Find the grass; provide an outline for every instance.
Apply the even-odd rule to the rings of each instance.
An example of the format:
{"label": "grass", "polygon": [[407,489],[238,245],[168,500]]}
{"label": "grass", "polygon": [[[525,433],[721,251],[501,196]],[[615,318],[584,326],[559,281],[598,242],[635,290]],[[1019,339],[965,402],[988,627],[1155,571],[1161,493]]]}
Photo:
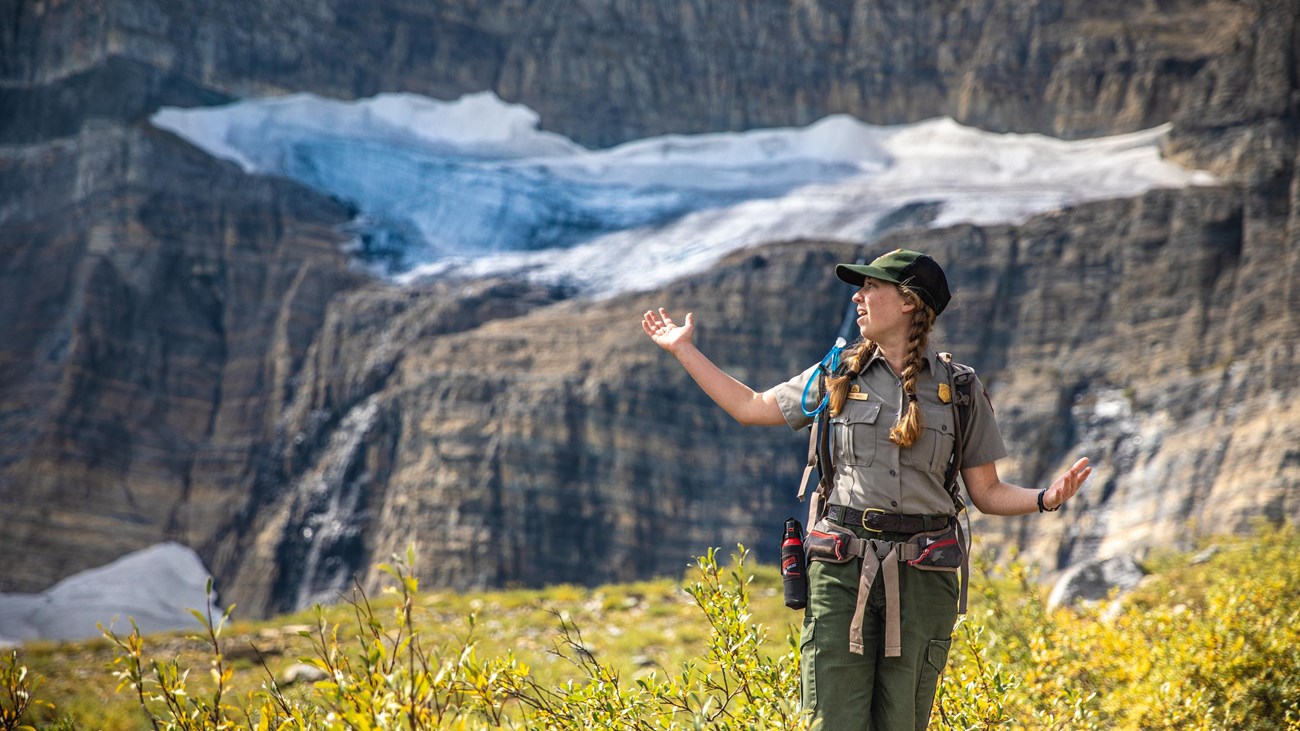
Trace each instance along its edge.
{"label": "grass", "polygon": [[[970,612],[959,626],[931,728],[947,731],[985,729],[1300,729],[1300,572],[1300,531],[1260,525],[1254,536],[1218,538],[1213,552],[1161,553],[1147,563],[1158,572],[1120,601],[1048,612],[1034,566],[1014,559],[1001,566],[975,561]],[[403,627],[404,599],[409,599],[411,621],[423,644],[436,657],[454,656],[472,644],[476,658],[465,682],[505,698],[522,692],[548,698],[555,716],[528,715],[528,728],[581,728],[611,708],[628,717],[675,723],[685,717],[714,719],[702,728],[774,728],[771,716],[755,723],[743,701],[737,726],[698,700],[711,694],[726,701],[737,679],[778,685],[769,698],[797,699],[797,685],[771,671],[798,663],[789,635],[797,635],[803,614],[783,608],[777,568],[733,563],[731,584],[700,593],[701,583],[722,585],[726,570],[716,567],[711,583],[703,561],[682,578],[588,588],[567,585],[471,593],[403,591],[400,575],[394,592],[310,611],[259,622],[236,621],[222,628],[220,638],[228,699],[248,699],[299,659],[321,654],[310,636],[319,625],[340,627],[337,644],[350,654],[365,655],[360,626]],[[152,729],[130,687],[120,690],[112,669],[121,652],[111,641],[99,639],[72,643],[35,642],[19,648],[17,660],[41,678],[34,694],[52,704],[31,708],[24,722],[40,727],[121,730]],[[210,693],[213,655],[197,622],[194,631],[144,637],[144,655],[193,669],[189,693]],[[323,689],[302,682],[284,691],[288,700],[320,705]],[[527,710],[512,701],[508,716],[519,722]],[[730,656],[749,652],[754,657],[729,668]],[[600,669],[574,660],[588,653],[601,663]],[[745,633],[756,625],[766,633],[766,643]],[[371,657],[371,668],[384,664],[383,649]],[[660,685],[678,676],[677,686]]]}
{"label": "grass", "polygon": [[[700,653],[710,629],[684,585],[685,580],[661,579],[592,588],[561,584],[534,590],[514,589],[465,593],[437,590],[419,593],[415,598],[415,625],[430,647],[454,648],[472,640],[480,657],[500,657],[511,651],[530,667],[539,684],[557,686],[579,676],[574,664],[554,651],[561,648],[559,629],[562,619],[576,626],[588,651],[624,678],[635,680],[656,671],[659,677],[675,672],[683,661]],[[42,678],[37,695],[54,703],[54,708],[36,709],[31,718],[40,725],[70,715],[80,728],[107,731],[141,731],[152,728],[129,692],[116,692],[118,681],[110,674],[117,649],[105,638],[75,642],[29,642],[20,648],[21,662]],[[313,610],[262,621],[232,621],[221,634],[223,657],[234,670],[229,687],[235,695],[244,696],[263,687],[269,670],[278,680],[290,666],[313,654],[311,641],[299,634],[317,627]],[[796,629],[803,615],[782,606],[779,572],[773,566],[750,566],[753,619],[778,637]],[[206,668],[211,654],[199,636],[202,629],[196,622],[194,630],[145,636],[145,652],[156,658],[176,659],[181,667]],[[368,599],[379,618],[392,618],[400,607],[400,597],[389,592]],[[322,608],[328,625],[346,625],[354,620],[354,608],[342,603]],[[772,653],[785,649],[773,642]]]}

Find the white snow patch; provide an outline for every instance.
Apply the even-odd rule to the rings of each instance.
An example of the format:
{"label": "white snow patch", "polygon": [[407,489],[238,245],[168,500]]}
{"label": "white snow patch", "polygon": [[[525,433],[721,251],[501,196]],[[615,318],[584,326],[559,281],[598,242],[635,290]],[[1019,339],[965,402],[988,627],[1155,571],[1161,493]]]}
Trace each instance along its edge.
{"label": "white snow patch", "polygon": [[557,134],[541,131],[536,112],[483,91],[448,103],[410,94],[388,94],[349,103],[305,94],[240,102],[224,107],[160,110],[151,121],[254,173],[287,176],[358,205],[365,240],[356,249],[385,257],[385,273],[402,283],[429,276],[511,275],[572,285],[583,294],[599,296],[650,288],[708,267],[732,251],[766,241],[811,238],[872,242],[891,215],[927,203],[932,213],[904,225],[942,227],[965,222],[977,224],[1020,223],[1034,215],[1093,200],[1132,197],[1150,189],[1215,183],[1211,174],[1182,168],[1159,158],[1159,142],[1168,126],[1112,137],[1070,142],[1035,134],[993,134],[944,118],[897,126],[874,126],[845,115],[830,116],[806,127],[648,138],[601,150],[589,150]]}
{"label": "white snow patch", "polygon": [[[205,590],[210,575],[196,553],[184,546],[169,541],[126,555],[106,565],[74,574],[39,594],[0,594],[0,646],[17,644],[32,639],[72,640],[100,636],[99,623],[120,633],[130,631],[129,618],[133,618],[143,633],[198,627],[190,609],[206,611],[207,601]],[[213,607],[214,618],[220,616],[221,608]]]}

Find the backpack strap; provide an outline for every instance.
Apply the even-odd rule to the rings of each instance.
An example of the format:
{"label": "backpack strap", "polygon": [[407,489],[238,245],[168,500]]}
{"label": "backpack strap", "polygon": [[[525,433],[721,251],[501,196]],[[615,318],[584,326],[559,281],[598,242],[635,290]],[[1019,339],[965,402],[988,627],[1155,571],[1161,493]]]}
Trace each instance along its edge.
{"label": "backpack strap", "polygon": [[[818,414],[810,428],[809,444],[806,464],[800,484],[798,498],[803,501],[811,475],[815,468],[819,475],[817,486],[809,500],[808,530],[823,517],[833,485],[834,469],[834,456],[830,441],[832,429],[829,420],[829,408],[823,408]],[[829,373],[823,368],[820,375],[821,394],[827,393]]]}
{"label": "backpack strap", "polygon": [[945,474],[944,486],[953,502],[956,513],[961,513],[966,507],[957,479],[963,464],[964,443],[973,417],[973,384],[976,374],[972,367],[952,361],[951,353],[939,353],[939,358],[946,366],[951,403],[954,412],[955,432],[955,446]]}
{"label": "backpack strap", "polygon": [[954,362],[950,353],[939,353],[939,357],[946,367],[955,424],[955,444],[945,476],[944,486],[953,502],[956,511],[958,536],[962,545],[961,586],[959,598],[959,614],[966,614],[968,599],[970,540],[969,532],[961,529],[960,514],[967,508],[957,481],[963,462],[964,443],[973,417],[973,383],[975,379],[975,370],[969,366]]}

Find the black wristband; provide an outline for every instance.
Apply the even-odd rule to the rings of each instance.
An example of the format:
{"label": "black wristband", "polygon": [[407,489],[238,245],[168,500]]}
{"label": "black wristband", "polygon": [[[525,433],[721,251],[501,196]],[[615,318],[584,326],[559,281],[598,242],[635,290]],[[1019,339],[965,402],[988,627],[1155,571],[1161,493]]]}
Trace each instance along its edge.
{"label": "black wristband", "polygon": [[1044,502],[1044,496],[1048,489],[1044,488],[1039,491],[1037,497],[1037,507],[1039,513],[1048,512],[1054,512],[1060,509],[1060,505],[1053,508],[1046,508]]}

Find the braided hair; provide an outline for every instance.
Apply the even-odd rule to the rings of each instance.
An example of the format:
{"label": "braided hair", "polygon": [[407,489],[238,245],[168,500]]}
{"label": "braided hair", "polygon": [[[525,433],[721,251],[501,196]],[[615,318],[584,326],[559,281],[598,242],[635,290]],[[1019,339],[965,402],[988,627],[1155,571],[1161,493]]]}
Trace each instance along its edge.
{"label": "braided hair", "polygon": [[[937,315],[934,310],[924,304],[912,290],[902,285],[897,285],[903,300],[914,305],[907,352],[901,375],[907,405],[901,412],[898,420],[890,431],[890,441],[902,447],[911,447],[918,438],[924,425],[923,418],[916,391],[917,383],[924,360],[930,334]],[[846,352],[847,368],[843,373],[832,377],[828,382],[830,414],[837,415],[841,412],[847,397],[851,381],[857,376],[879,347],[871,340],[863,339]]]}

